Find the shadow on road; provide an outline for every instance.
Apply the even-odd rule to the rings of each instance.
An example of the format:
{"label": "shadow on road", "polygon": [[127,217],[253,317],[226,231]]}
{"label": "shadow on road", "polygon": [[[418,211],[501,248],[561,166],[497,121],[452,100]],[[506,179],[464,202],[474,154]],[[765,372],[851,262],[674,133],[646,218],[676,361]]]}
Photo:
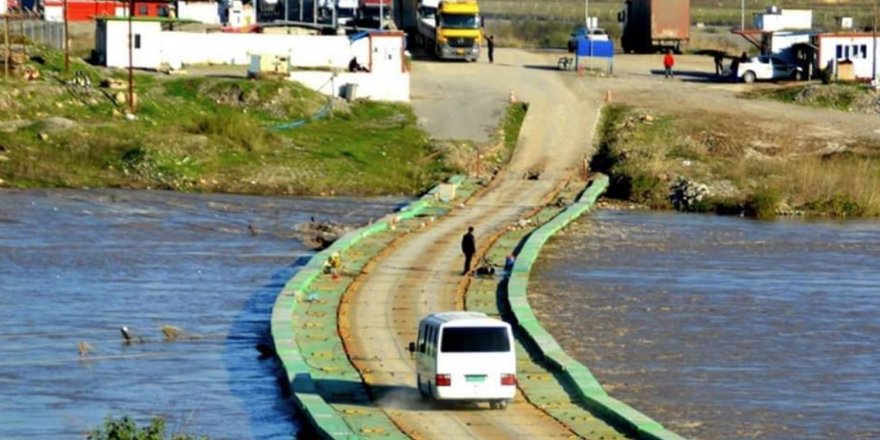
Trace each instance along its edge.
{"label": "shadow on road", "polygon": [[[674,70],[674,77],[679,78],[683,81],[688,82],[711,83],[724,83],[729,82],[726,77],[718,76],[712,72],[681,70]],[[651,74],[655,76],[663,76],[666,72],[662,69],[652,69]]]}
{"label": "shadow on road", "polygon": [[526,68],[527,69],[539,70],[560,71],[560,70],[557,66],[553,65],[523,65],[522,67]]}
{"label": "shadow on road", "polygon": [[342,404],[413,411],[464,411],[483,410],[489,407],[486,402],[466,402],[437,401],[421,396],[415,386],[373,386],[368,388],[363,382],[335,379],[313,379],[314,387],[313,391],[320,395],[329,404]]}

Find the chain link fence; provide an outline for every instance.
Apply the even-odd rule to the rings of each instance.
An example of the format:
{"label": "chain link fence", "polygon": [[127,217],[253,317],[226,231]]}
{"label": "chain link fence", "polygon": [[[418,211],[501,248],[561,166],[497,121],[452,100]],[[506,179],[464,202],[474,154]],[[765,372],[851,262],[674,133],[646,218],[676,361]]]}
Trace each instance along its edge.
{"label": "chain link fence", "polygon": [[3,20],[4,26],[8,26],[8,33],[11,39],[18,40],[23,36],[27,43],[44,45],[56,49],[60,50],[64,48],[65,35],[64,24],[59,22],[45,22],[39,14],[25,10],[25,11],[10,12],[7,19]]}

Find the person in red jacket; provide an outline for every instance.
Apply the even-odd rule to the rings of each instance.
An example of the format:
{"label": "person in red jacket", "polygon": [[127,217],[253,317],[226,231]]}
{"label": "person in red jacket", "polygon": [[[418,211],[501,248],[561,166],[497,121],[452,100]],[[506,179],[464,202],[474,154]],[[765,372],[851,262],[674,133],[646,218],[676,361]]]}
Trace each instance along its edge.
{"label": "person in red jacket", "polygon": [[674,57],[673,58],[672,50],[667,50],[667,51],[664,57],[663,62],[665,70],[665,78],[669,78],[673,76]]}

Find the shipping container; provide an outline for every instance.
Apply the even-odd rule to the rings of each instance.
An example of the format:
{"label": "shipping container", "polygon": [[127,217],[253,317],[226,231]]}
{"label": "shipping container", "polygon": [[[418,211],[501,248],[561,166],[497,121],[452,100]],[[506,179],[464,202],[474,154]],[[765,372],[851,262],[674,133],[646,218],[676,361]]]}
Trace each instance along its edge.
{"label": "shipping container", "polygon": [[618,16],[622,28],[621,45],[624,52],[632,52],[647,53],[670,49],[680,53],[689,40],[690,20],[690,0],[627,0],[623,11]]}

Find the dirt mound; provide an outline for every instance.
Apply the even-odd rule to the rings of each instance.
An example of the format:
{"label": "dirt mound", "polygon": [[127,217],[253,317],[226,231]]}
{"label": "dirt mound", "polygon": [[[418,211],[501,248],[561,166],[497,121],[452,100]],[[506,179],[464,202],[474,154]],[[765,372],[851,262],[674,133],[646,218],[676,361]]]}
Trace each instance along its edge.
{"label": "dirt mound", "polygon": [[871,114],[880,114],[880,93],[867,87],[853,85],[831,84],[829,85],[808,85],[794,92],[792,97],[794,102],[809,105],[835,108],[840,110]]}
{"label": "dirt mound", "polygon": [[326,99],[314,92],[299,85],[283,81],[205,81],[198,90],[201,95],[209,98],[218,104],[241,109],[246,111],[253,110],[264,112],[273,117],[282,119],[306,117],[316,113],[326,103]]}

